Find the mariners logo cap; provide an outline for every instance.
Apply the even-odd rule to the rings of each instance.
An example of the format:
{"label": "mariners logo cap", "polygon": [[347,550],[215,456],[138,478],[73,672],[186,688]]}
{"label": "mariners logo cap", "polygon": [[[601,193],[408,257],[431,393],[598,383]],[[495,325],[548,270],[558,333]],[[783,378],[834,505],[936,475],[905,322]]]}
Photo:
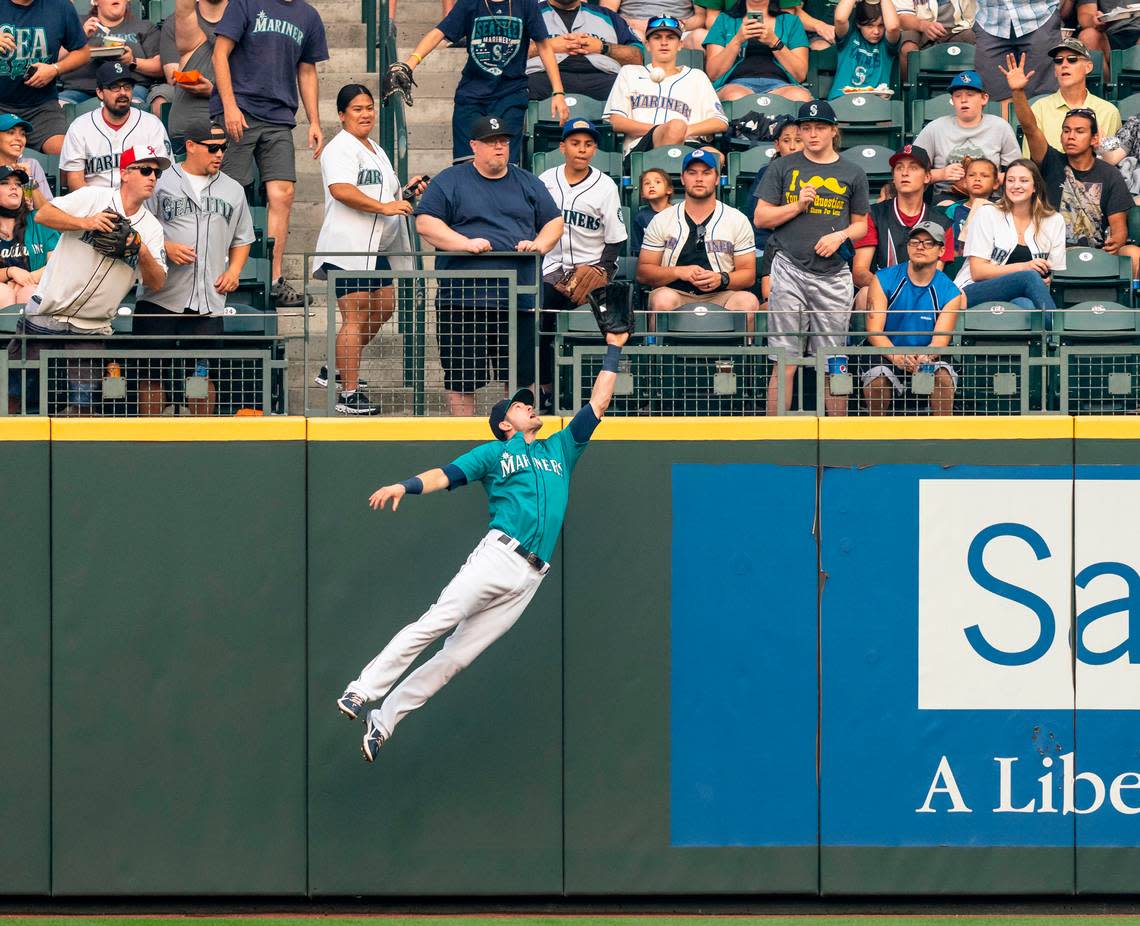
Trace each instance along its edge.
{"label": "mariners logo cap", "polygon": [[907,144],[889,158],[889,167],[894,168],[900,161],[908,159],[912,160],[919,164],[924,170],[930,171],[932,166],[928,152],[923,147]]}
{"label": "mariners logo cap", "polygon": [[490,138],[501,137],[509,137],[512,133],[506,126],[504,120],[496,116],[484,116],[476,120],[472,126],[470,140],[484,141]]}
{"label": "mariners logo cap", "polygon": [[966,89],[976,91],[982,93],[986,92],[984,84],[980,75],[976,70],[967,70],[956,74],[949,84],[948,92],[952,92],[957,89]]}
{"label": "mariners logo cap", "polygon": [[685,156],[682,162],[682,171],[686,170],[694,163],[701,163],[718,172],[720,169],[720,161],[717,154],[702,148],[690,152]]}
{"label": "mariners logo cap", "polygon": [[14,114],[6,113],[0,115],[0,132],[4,132],[9,131],[18,126],[22,126],[26,132],[32,131],[33,127],[31,123]]}
{"label": "mariners logo cap", "polygon": [[107,62],[100,65],[96,71],[96,87],[102,89],[117,83],[125,81],[133,84],[138,82],[130,66],[125,65],[120,62]]}
{"label": "mariners logo cap", "polygon": [[532,406],[536,403],[533,392],[528,388],[520,388],[511,397],[502,399],[493,406],[489,416],[489,424],[492,432],[496,439],[504,442],[507,438],[505,434],[498,426],[504,421],[510,406],[517,402]]}
{"label": "mariners logo cap", "polygon": [[565,125],[562,132],[562,140],[566,140],[571,135],[577,133],[584,133],[590,135],[596,143],[600,142],[600,135],[597,129],[589,120],[581,119],[571,119]]}
{"label": "mariners logo cap", "polygon": [[945,242],[946,231],[943,227],[932,221],[929,220],[918,223],[911,228],[908,234],[908,240],[921,233],[927,234],[939,245],[943,245]]}
{"label": "mariners logo cap", "polygon": [[808,122],[819,122],[836,125],[838,121],[833,108],[827,101],[817,99],[804,103],[800,106],[796,120],[797,124]]}
{"label": "mariners logo cap", "polygon": [[21,168],[17,166],[0,166],[0,184],[13,176],[17,177],[22,185],[27,185],[30,179],[27,173]]}
{"label": "mariners logo cap", "polygon": [[140,145],[131,148],[125,149],[120,156],[119,165],[120,170],[124,170],[133,164],[140,161],[155,162],[163,171],[171,168],[171,160],[167,157],[158,153],[157,149],[150,145]]}

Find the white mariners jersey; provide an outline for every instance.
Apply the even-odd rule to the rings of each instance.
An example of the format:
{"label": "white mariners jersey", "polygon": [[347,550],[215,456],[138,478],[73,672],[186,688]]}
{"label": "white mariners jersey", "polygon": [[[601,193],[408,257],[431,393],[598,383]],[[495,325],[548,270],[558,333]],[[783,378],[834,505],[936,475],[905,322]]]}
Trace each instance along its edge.
{"label": "white mariners jersey", "polygon": [[[702,71],[683,66],[679,72],[657,83],[650,78],[650,67],[642,65],[627,65],[620,69],[605,106],[604,117],[616,114],[641,122],[657,125],[664,124],[674,115],[691,124],[714,118],[729,124],[723,108],[707,75]],[[641,138],[627,136],[624,142],[624,153],[628,154]]]}
{"label": "white mariners jersey", "polygon": [[543,263],[543,274],[561,266],[566,269],[583,264],[596,264],[601,258],[605,245],[626,241],[627,233],[622,217],[619,191],[613,180],[596,168],[591,167],[586,177],[576,184],[571,185],[565,176],[564,165],[557,165],[544,172],[539,178],[549,191],[564,218],[564,228],[559,242],[546,256]]}
{"label": "white mariners jersey", "polygon": [[[128,261],[104,256],[94,250],[89,241],[91,232],[68,231],[62,234],[57,246],[50,256],[36,292],[26,307],[27,316],[50,315],[84,329],[98,331],[109,326],[116,315],[121,302],[137,279],[137,260]],[[124,215],[125,211],[119,192],[104,188],[88,186],[56,199],[52,203],[70,216],[85,218],[109,209]],[[155,260],[166,270],[163,229],[157,219],[143,206],[127,218]]]}
{"label": "white mariners jersey", "polygon": [[[343,184],[354,186],[363,194],[382,203],[398,201],[402,195],[402,186],[386,153],[374,141],[366,145],[343,129],[325,147],[320,157],[324,196],[324,218],[315,248],[320,255],[314,263],[314,268],[326,262],[344,270],[372,270],[376,260],[371,254],[356,254],[352,252],[410,251],[410,237],[407,230],[407,220],[401,216],[386,216],[354,209],[335,199],[329,190],[330,185]],[[404,258],[390,264],[395,269],[410,268],[410,259]]]}
{"label": "white mariners jersey", "polygon": [[161,121],[155,116],[132,107],[123,125],[117,128],[110,126],[104,118],[102,108],[84,114],[75,119],[68,128],[60,154],[60,171],[83,171],[87,185],[117,189],[121,183],[118,166],[121,153],[127,148],[136,147],[171,160],[171,145]]}
{"label": "white mariners jersey", "polygon": [[[705,225],[705,247],[710,267],[721,272],[733,272],[736,268],[736,260],[739,256],[755,252],[755,238],[753,226],[746,216],[738,210],[718,202],[711,216]],[[661,266],[676,266],[689,233],[689,224],[686,219],[684,201],[658,213],[651,221],[645,231],[642,248],[646,251],[662,252]]]}

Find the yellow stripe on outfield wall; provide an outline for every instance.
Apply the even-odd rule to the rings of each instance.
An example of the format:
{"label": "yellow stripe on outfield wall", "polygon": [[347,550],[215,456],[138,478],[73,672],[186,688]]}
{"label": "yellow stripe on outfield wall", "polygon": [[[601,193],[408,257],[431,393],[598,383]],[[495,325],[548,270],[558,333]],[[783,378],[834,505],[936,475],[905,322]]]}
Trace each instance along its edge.
{"label": "yellow stripe on outfield wall", "polygon": [[1080,439],[1140,440],[1140,418],[1132,417],[1092,417],[1079,417],[1075,419],[1075,438]]}
{"label": "yellow stripe on outfield wall", "polygon": [[1074,431],[1074,419],[1067,416],[1026,416],[1022,417],[977,417],[819,418],[819,440],[959,440],[1072,439]]}
{"label": "yellow stripe on outfield wall", "polygon": [[304,441],[306,437],[306,419],[300,416],[228,417],[226,418],[193,418],[159,417],[124,419],[105,419],[56,418],[51,420],[51,435],[53,440],[70,441],[200,442],[267,441]]}
{"label": "yellow stripe on outfield wall", "polygon": [[634,441],[742,441],[795,440],[816,441],[818,432],[818,418],[805,416],[739,418],[713,417],[657,418],[605,418],[594,432],[593,440]]}
{"label": "yellow stripe on outfield wall", "polygon": [[[339,418],[308,418],[308,440],[313,441],[401,441],[405,442],[428,441],[487,441],[493,439],[486,416],[461,418],[370,418],[362,420]],[[544,417],[540,437],[548,437],[562,426],[562,419],[557,417]]]}
{"label": "yellow stripe on outfield wall", "polygon": [[12,417],[0,417],[0,441],[48,441],[51,436],[51,424],[48,418],[10,416]]}

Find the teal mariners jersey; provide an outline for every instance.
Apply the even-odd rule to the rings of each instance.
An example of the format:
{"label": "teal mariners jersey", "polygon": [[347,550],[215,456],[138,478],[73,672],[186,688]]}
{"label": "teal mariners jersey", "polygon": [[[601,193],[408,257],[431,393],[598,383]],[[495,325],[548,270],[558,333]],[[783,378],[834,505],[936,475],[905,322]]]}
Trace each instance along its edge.
{"label": "teal mariners jersey", "polygon": [[493,440],[474,448],[456,459],[452,465],[460,469],[469,483],[481,481],[488,496],[490,528],[499,530],[515,539],[526,549],[549,561],[555,548],[568,502],[571,471],[588,445],[588,437],[579,443],[569,425],[545,440],[536,440],[528,445],[522,435],[517,433],[505,442]]}

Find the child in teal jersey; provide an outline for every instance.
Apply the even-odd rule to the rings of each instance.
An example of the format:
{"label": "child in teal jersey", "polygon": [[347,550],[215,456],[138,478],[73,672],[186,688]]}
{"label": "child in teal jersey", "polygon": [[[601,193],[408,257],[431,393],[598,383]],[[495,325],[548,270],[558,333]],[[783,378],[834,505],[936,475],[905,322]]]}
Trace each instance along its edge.
{"label": "child in teal jersey", "polygon": [[[892,0],[841,0],[835,10],[835,30],[838,53],[837,69],[829,96],[831,100],[844,95],[845,89],[865,88],[869,93],[882,86],[889,87],[891,82],[892,61],[897,56],[901,33],[898,18]],[[854,12],[855,28],[851,28],[851,13]]]}

